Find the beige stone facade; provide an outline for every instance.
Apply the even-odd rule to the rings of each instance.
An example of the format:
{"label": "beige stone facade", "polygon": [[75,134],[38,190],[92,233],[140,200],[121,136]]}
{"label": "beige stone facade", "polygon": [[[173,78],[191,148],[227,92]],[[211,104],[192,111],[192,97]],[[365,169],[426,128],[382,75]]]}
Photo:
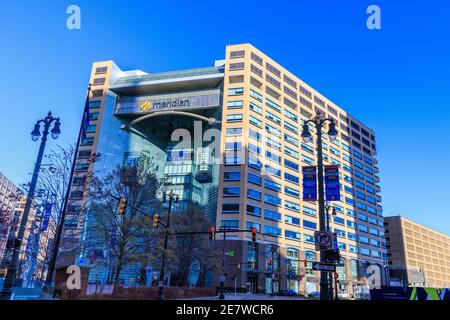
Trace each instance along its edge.
{"label": "beige stone facade", "polygon": [[[97,157],[96,171],[106,170],[116,161],[123,161],[126,152],[120,144],[129,134],[117,128],[115,110],[121,97],[130,97],[130,102],[147,95],[150,100],[161,96],[175,98],[187,96],[190,90],[220,90],[220,101],[214,108],[220,118],[221,142],[220,151],[223,162],[220,166],[214,193],[209,204],[213,209],[212,220],[216,222],[216,228],[247,229],[258,227],[258,258],[248,256],[250,233],[230,233],[226,238],[234,241],[242,266],[238,286],[244,290],[256,271],[260,279],[253,287],[266,291],[271,278],[266,267],[266,249],[272,245],[278,248],[280,265],[280,289],[292,287],[299,289],[308,278],[311,287],[318,281],[314,273],[300,268],[306,255],[309,260],[318,260],[313,238],[314,231],[319,228],[318,203],[302,201],[302,166],[315,165],[317,161],[317,151],[314,142],[304,143],[300,137],[303,122],[318,113],[335,120],[339,132],[336,142],[327,138],[327,125],[323,134],[325,165],[340,165],[341,201],[333,202],[337,215],[331,219],[330,226],[338,235],[338,243],[345,263],[338,268],[342,281],[351,287],[353,282],[366,275],[366,264],[377,264],[381,269],[385,261],[384,231],[376,153],[375,132],[369,128],[269,57],[250,44],[227,45],[224,60],[216,60],[213,67],[152,74],[137,70],[123,71],[111,61],[95,62],[92,67],[90,81],[90,106],[92,131],[87,133],[87,139],[81,143],[77,163],[76,177],[86,177],[85,182],[78,186],[72,185],[71,207],[67,214],[78,219],[66,224],[63,242],[79,244],[85,224],[85,213],[82,206],[86,203],[86,188]],[[258,265],[257,270],[247,270],[247,262],[251,257]],[[296,266],[289,273],[287,260]],[[72,263],[76,258],[72,255],[66,264]],[[195,112],[177,107],[177,111]],[[297,278],[289,282],[289,277]]]}
{"label": "beige stone facade", "polygon": [[395,269],[404,270],[407,280],[409,286],[433,287],[438,288],[446,288],[450,287],[450,237],[444,234],[417,223],[401,216],[385,217],[386,238],[389,262],[394,272]]}

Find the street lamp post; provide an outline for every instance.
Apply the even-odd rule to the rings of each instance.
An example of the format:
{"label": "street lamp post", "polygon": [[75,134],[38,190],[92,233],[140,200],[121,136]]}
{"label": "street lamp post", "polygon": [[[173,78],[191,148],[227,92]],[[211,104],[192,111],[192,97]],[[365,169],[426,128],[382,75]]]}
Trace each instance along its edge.
{"label": "street lamp post", "polygon": [[[330,213],[330,208],[331,210],[331,215],[335,216],[336,215],[336,211],[334,207],[328,206],[326,208],[326,215],[327,229],[331,234],[330,221],[331,220]],[[329,272],[328,274],[329,284],[329,296],[330,300],[333,300],[333,277],[332,273]]]}
{"label": "street lamp post", "polygon": [[[165,271],[166,255],[165,253],[167,249],[168,243],[168,238],[169,234],[168,234],[170,226],[170,216],[173,202],[178,203],[179,199],[179,196],[171,191],[169,195],[168,194],[169,199],[168,210],[166,227],[165,234],[164,245],[164,249],[162,257],[162,261],[160,275],[159,285],[158,296],[158,300],[163,300],[165,299],[164,294],[164,283],[165,279],[164,275]],[[163,200],[165,203],[166,199],[166,195],[164,195],[164,198]]]}
{"label": "street lamp post", "polygon": [[[312,136],[309,130],[308,124],[313,124],[316,128],[316,138],[318,158],[317,164],[318,176],[318,186],[319,192],[318,196],[319,208],[319,227],[320,231],[325,231],[326,226],[325,223],[325,212],[324,189],[324,175],[323,164],[322,141],[322,129],[325,123],[329,121],[328,137],[333,141],[336,139],[337,135],[336,125],[333,119],[325,118],[322,114],[318,113],[313,118],[304,122],[301,136],[304,142],[308,142],[312,141]],[[320,282],[320,300],[329,300],[329,283],[327,273],[326,271],[321,271]],[[325,264],[326,256],[325,250],[320,249],[320,262]]]}
{"label": "street lamp post", "polygon": [[[12,295],[12,290],[16,277],[21,247],[26,228],[28,222],[28,218],[38,180],[38,176],[44,152],[48,134],[51,133],[52,139],[57,139],[60,134],[60,119],[52,116],[50,111],[44,119],[38,120],[31,134],[33,141],[37,141],[41,135],[40,128],[42,123],[44,126],[44,130],[42,135],[41,142],[30,185],[18,234],[13,246],[13,253],[9,267],[8,267],[3,289],[0,296],[0,300],[10,300]],[[49,131],[50,127],[53,122],[55,122],[51,131]]]}

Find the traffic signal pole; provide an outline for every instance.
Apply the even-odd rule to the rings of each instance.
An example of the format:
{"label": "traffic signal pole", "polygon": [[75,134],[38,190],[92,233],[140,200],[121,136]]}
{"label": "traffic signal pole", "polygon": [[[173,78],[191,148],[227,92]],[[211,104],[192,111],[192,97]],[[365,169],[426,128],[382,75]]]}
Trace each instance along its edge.
{"label": "traffic signal pole", "polygon": [[[333,276],[331,272],[328,273],[329,289],[329,299],[332,300],[333,300],[333,288],[332,284],[333,282]],[[328,206],[326,212],[327,232],[328,230],[331,234],[330,225],[329,208]]]}
{"label": "traffic signal pole", "polygon": [[178,195],[171,192],[169,195],[169,201],[167,219],[166,223],[163,223],[160,219],[159,214],[155,213],[151,215],[139,209],[134,206],[127,203],[127,199],[123,198],[119,198],[111,195],[111,196],[119,201],[119,204],[117,214],[124,214],[125,208],[128,206],[140,213],[144,215],[153,219],[153,227],[157,228],[159,224],[161,224],[166,227],[165,237],[164,242],[164,251],[162,257],[162,261],[161,266],[158,294],[158,300],[164,300],[164,278],[166,258],[165,253],[167,249],[168,245],[168,230],[166,230],[170,228],[170,217],[172,206],[173,201],[178,202]]}
{"label": "traffic signal pole", "polygon": [[225,299],[224,290],[226,273],[225,272],[225,263],[226,265],[225,258],[225,246],[226,236],[226,232],[225,229],[223,233],[222,244],[222,262],[223,274],[221,279],[220,280],[220,291],[219,298],[220,300],[224,300]]}
{"label": "traffic signal pole", "polygon": [[222,262],[223,274],[220,283],[220,288],[219,299],[224,300],[225,298],[224,292],[225,284],[225,279],[226,275],[225,271],[226,265],[225,244],[226,238],[226,233],[252,232],[252,241],[255,242],[256,240],[256,228],[253,228],[249,230],[248,229],[228,230],[223,229],[218,231],[212,231],[210,228],[210,231],[202,232],[182,232],[178,233],[176,232],[172,235],[184,235],[207,234],[211,234],[211,232],[218,233],[223,233],[222,242],[223,240],[222,247]]}
{"label": "traffic signal pole", "polygon": [[158,294],[158,300],[162,300],[165,298],[164,295],[165,278],[164,276],[165,270],[166,256],[166,252],[168,244],[168,238],[169,234],[168,233],[170,226],[170,216],[172,207],[172,203],[173,201],[178,202],[178,195],[175,194],[171,192],[169,195],[169,199],[168,210],[165,236],[164,243],[164,249],[162,257],[162,261],[160,275]]}

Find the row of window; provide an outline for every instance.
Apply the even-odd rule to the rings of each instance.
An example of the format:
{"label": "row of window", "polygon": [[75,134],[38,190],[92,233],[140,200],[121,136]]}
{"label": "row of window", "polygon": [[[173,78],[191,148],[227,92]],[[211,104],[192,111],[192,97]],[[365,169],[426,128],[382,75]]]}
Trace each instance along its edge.
{"label": "row of window", "polygon": [[[341,183],[341,190],[344,190],[346,194],[350,194],[357,199],[341,196],[340,200],[352,206],[355,206],[359,209],[375,214],[377,213],[377,209],[369,204],[378,205],[378,200],[375,196],[376,192],[374,188],[364,184],[358,180],[355,180],[348,175],[344,175],[344,180],[373,195],[367,195],[348,186],[343,186]],[[276,167],[268,163],[264,165],[265,170],[264,174],[274,176],[278,178],[284,177],[285,180],[298,185],[300,184],[299,176],[286,172],[282,176],[282,170],[278,168],[282,163],[281,157],[276,153],[270,151],[266,151],[265,156],[265,160],[270,160]],[[263,166],[261,162],[257,157],[257,155],[261,155],[261,148],[249,142],[249,149],[248,166],[258,171],[262,170]],[[226,153],[224,160],[224,165],[238,165],[242,164],[242,158],[238,155]],[[299,173],[299,164],[287,159],[283,159],[284,166]],[[225,144],[231,149],[238,152],[242,147],[239,141]],[[285,147],[285,154],[297,159],[299,158],[298,155],[295,151],[289,148]],[[300,158],[304,163],[310,164],[314,164],[314,159],[303,155]],[[359,199],[366,201],[367,203],[359,201]],[[250,133],[250,137],[254,134]],[[370,180],[366,180],[367,182],[371,182]]]}
{"label": "row of window", "polygon": [[[343,187],[342,184],[340,189],[351,195],[375,205],[379,202],[376,197],[376,189],[357,180],[348,175],[344,174],[343,180],[371,194],[366,195],[360,191],[355,191],[354,188],[347,186]],[[250,153],[249,158],[249,166],[260,171],[263,165],[254,155],[261,156],[261,147],[257,146],[250,142],[248,148]],[[284,154],[296,159],[299,159],[306,164],[310,165],[314,165],[314,159],[303,154],[301,155],[291,147],[284,146]],[[241,164],[241,159],[239,155],[227,153],[225,157],[225,165],[232,165]],[[265,152],[265,160],[269,160],[279,165],[283,162],[279,154],[269,150]],[[241,142],[228,142],[226,145],[226,151],[232,150],[236,152],[242,150],[242,146]],[[266,174],[274,175],[281,178],[281,170],[272,168],[270,164],[265,164]],[[284,166],[299,172],[299,164],[289,159],[284,159]],[[299,177],[285,172],[284,179],[299,185]],[[266,141],[266,145],[277,150],[281,149],[278,143],[268,138]],[[250,137],[259,141],[261,138],[261,134],[250,128],[249,135]],[[359,176],[355,169],[355,175],[369,183],[372,184],[376,182],[368,176]],[[355,200],[347,197],[344,199],[348,204],[355,205]],[[237,132],[242,132],[241,128],[232,128],[233,134]],[[309,152],[314,152],[302,145],[302,149]],[[348,169],[345,165],[343,170],[348,171]],[[367,210],[367,206],[361,209]]]}
{"label": "row of window", "polygon": [[[314,95],[314,102],[318,104],[320,107],[325,108],[334,116],[339,118],[347,123],[349,122],[348,118],[343,114],[339,114],[337,110],[318,97]],[[286,75],[283,75],[283,79],[288,86],[283,86],[284,93],[297,100],[297,93],[288,87],[289,86],[293,88],[297,90],[297,82]],[[281,90],[281,82],[270,75],[266,73],[266,81]],[[275,67],[269,63],[266,63],[266,69],[278,78],[281,78],[281,72]],[[242,70],[245,66],[243,62],[235,63],[230,64],[230,70]],[[251,71],[260,77],[263,77],[263,71],[259,68],[252,64],[251,65]],[[300,87],[300,92],[311,100],[312,98],[312,93],[307,89],[301,86]],[[312,109],[312,103],[303,97],[300,97],[300,103],[306,106],[310,109]],[[256,55],[252,53],[252,59],[262,66],[262,58],[253,58]],[[367,139],[363,138],[362,142],[371,147],[371,144]],[[368,131],[362,128],[361,132],[369,137]],[[319,109],[316,106],[316,111],[319,111],[324,114],[324,111]],[[371,154],[371,150],[367,149],[367,153]],[[373,134],[371,135],[372,142],[374,140]],[[341,127],[346,127],[345,125],[341,124]],[[348,127],[346,131],[350,133]],[[352,132],[357,136],[359,134]],[[241,59],[243,57],[237,56]],[[372,147],[375,148],[373,143]],[[241,50],[235,52],[241,52]],[[354,124],[353,120],[351,124]]]}
{"label": "row of window", "polygon": [[[371,177],[367,175],[366,176],[361,172],[347,165],[341,165],[338,160],[331,158],[331,163],[339,165],[346,171],[350,173],[354,173],[356,177],[364,180],[372,184],[375,184],[375,180]],[[237,128],[227,128],[226,135],[229,137],[242,136],[242,127]],[[281,151],[281,144],[277,141],[272,140],[269,136],[266,139],[266,145],[279,151]],[[284,147],[285,154],[289,155],[297,159],[300,159],[299,152],[287,146]],[[284,134],[284,141],[297,147],[299,143],[297,138],[293,137],[288,134]],[[355,185],[373,194],[377,194],[375,188],[369,186],[367,187],[360,181],[356,180]],[[261,133],[250,128],[249,133],[250,138],[254,139],[259,142],[261,142]],[[313,155],[314,155],[314,148],[304,143],[301,143],[301,149]],[[305,164],[314,164],[314,159],[302,154],[301,159]],[[269,125],[266,125],[266,130],[275,136],[280,135],[280,132]],[[260,148],[251,144],[252,150],[255,153],[259,154]],[[345,180],[353,184],[353,178],[347,175]],[[365,168],[365,172],[373,174],[373,170]],[[324,153],[324,159],[328,161],[328,156]],[[255,124],[252,120],[251,118],[250,123]]]}
{"label": "row of window", "polygon": [[[361,223],[358,223],[350,220],[346,220],[339,216],[334,216],[333,220],[335,224],[341,225],[345,225],[349,228],[353,229],[376,236],[384,236],[384,232]],[[281,206],[281,199],[275,196],[265,193],[263,198],[261,192],[248,188],[247,197],[253,200],[260,201],[264,200],[265,203],[279,207]],[[316,211],[315,209],[304,206],[300,210],[300,204],[285,200],[285,209],[297,212],[301,212],[306,215],[314,217],[316,216]],[[239,213],[239,203],[224,203],[222,209],[222,213]],[[264,218],[272,220],[281,221],[281,214],[275,211],[264,209]],[[247,207],[247,214],[259,217],[261,217],[261,208],[250,204]],[[229,197],[239,197],[239,187],[224,187],[224,193],[227,192]],[[378,227],[383,227],[383,220],[372,218],[372,220],[368,222]],[[347,214],[355,218],[354,212],[347,208]],[[315,230],[315,223],[310,227]],[[308,224],[310,222],[305,219],[304,223]],[[304,227],[308,227],[308,225],[304,225]],[[367,222],[367,220],[363,220],[362,221]]]}
{"label": "row of window", "polygon": [[[280,117],[266,110],[266,118],[277,125],[281,125],[282,122]],[[228,101],[228,109],[243,108],[243,100]],[[373,165],[371,158],[364,156],[357,150],[353,149],[354,156],[359,158],[368,164]],[[263,114],[262,108],[254,103],[250,101],[250,110],[251,110],[261,115]],[[285,121],[284,127],[288,130],[298,134],[298,130],[297,126]],[[280,106],[268,99],[266,99],[266,105],[279,112],[281,112]],[[291,120],[298,122],[298,117],[294,114],[286,109],[285,108],[284,114]],[[233,88],[228,90],[234,95],[243,93],[243,88]],[[262,96],[252,90],[251,91],[251,96],[255,97],[258,101],[262,101]],[[341,155],[340,151],[330,146],[330,153],[339,156]],[[364,171],[374,175],[374,170],[370,167],[365,166]],[[351,163],[352,159],[348,155],[344,154],[343,159]],[[356,160],[354,164],[363,169],[362,163]],[[239,121],[232,116],[226,121],[231,122]],[[350,152],[351,152],[351,148],[343,143],[343,148]],[[256,122],[260,128],[262,125],[260,120],[256,118],[255,124]],[[335,144],[339,145],[339,141],[334,141]],[[242,114],[238,118],[242,120]]]}
{"label": "row of window", "polygon": [[[266,62],[265,66],[267,71],[271,74],[280,79],[282,78],[288,86],[283,86],[283,91],[288,95],[296,100],[297,100],[297,93],[290,88],[297,90],[299,89],[301,93],[310,99],[312,98],[312,92],[300,85],[296,81],[285,74],[281,78],[281,72],[279,69],[268,62]],[[281,90],[281,82],[270,75],[266,73],[266,80],[277,88]],[[230,59],[243,58],[245,57],[245,50],[238,50],[230,52]],[[259,65],[263,67],[263,59],[251,51],[251,59]],[[230,70],[240,70],[244,69],[244,62],[234,63],[230,64]],[[251,64],[250,70],[261,78],[263,75],[263,71],[255,65]],[[315,102],[322,107],[325,108],[325,101],[318,97],[314,95],[314,102]],[[338,111],[333,107],[327,104],[327,110],[335,116],[338,116]],[[348,121],[347,116],[340,114],[340,118],[345,121]],[[311,108],[312,108],[312,105],[306,105]],[[301,99],[305,99],[302,96]]]}
{"label": "row of window", "polygon": [[[282,229],[278,227],[270,225],[264,225],[261,231],[261,224],[251,221],[246,221],[246,229],[256,228],[258,232],[262,232],[266,235],[277,237],[282,237]],[[372,256],[375,257],[380,258],[381,254],[379,250],[371,250],[367,248],[350,245],[337,241],[338,246],[341,251],[347,251],[347,246],[349,252],[357,253],[360,252],[365,255],[370,256],[370,252],[372,252]],[[225,219],[221,221],[221,229],[239,230],[239,220],[233,219]],[[293,230],[285,229],[284,232],[284,237],[291,240],[298,241],[302,241],[301,233]],[[313,244],[315,243],[314,236],[307,234],[303,234],[303,243]]]}

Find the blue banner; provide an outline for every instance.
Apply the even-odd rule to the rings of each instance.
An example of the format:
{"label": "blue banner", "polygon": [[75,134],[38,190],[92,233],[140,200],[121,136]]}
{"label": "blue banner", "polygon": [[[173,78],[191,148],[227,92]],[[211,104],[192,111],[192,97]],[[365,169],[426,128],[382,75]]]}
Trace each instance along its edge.
{"label": "blue banner", "polygon": [[325,168],[325,181],[326,197],[326,201],[340,201],[340,195],[339,172],[339,166],[337,165],[326,165]]}
{"label": "blue banner", "polygon": [[43,231],[47,230],[49,221],[51,215],[52,207],[52,203],[46,203],[44,213],[43,221],[41,227],[41,231]]}
{"label": "blue banner", "polygon": [[303,179],[303,200],[306,201],[317,201],[317,178],[316,167],[314,166],[304,166],[306,167],[302,167]]}

